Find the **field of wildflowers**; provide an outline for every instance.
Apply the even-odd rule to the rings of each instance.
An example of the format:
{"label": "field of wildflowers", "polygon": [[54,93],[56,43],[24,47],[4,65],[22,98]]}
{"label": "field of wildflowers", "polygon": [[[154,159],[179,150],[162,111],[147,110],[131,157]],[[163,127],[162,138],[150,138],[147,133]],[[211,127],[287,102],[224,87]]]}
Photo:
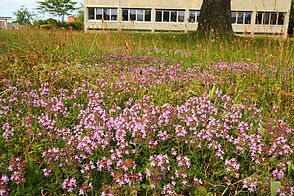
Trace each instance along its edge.
{"label": "field of wildflowers", "polygon": [[[47,48],[46,42],[57,42],[64,32],[46,32],[47,40],[34,39],[34,32],[17,32],[24,33],[22,38],[15,36],[15,32],[0,33],[1,42],[0,105],[0,195],[176,195],[246,195],[250,194],[263,195],[294,195],[293,132],[293,59],[287,58],[293,55],[293,42],[275,42],[280,44],[281,55],[274,53],[276,49],[272,44],[273,40],[263,40],[264,47],[254,53],[264,52],[282,57],[271,61],[265,57],[252,62],[241,59],[229,59],[223,58],[234,54],[227,53],[220,57],[218,62],[214,59],[219,51],[212,50],[211,58],[206,61],[192,63],[197,57],[191,48],[181,46],[176,42],[172,51],[169,47],[155,47],[151,36],[138,48],[131,47],[133,42],[142,43],[130,33],[123,35],[123,43],[117,43],[117,50],[102,50],[103,46],[97,46],[97,42],[90,42],[88,54],[80,47],[69,47],[68,43],[56,43]],[[111,35],[101,35],[100,41],[107,40],[113,44]],[[253,42],[247,41],[239,47],[255,46]],[[82,35],[78,34],[70,39],[81,39]],[[14,41],[18,39],[22,39],[17,47]],[[211,44],[198,43],[204,48]],[[162,39],[171,35],[162,35]],[[207,58],[202,55],[199,59]]]}

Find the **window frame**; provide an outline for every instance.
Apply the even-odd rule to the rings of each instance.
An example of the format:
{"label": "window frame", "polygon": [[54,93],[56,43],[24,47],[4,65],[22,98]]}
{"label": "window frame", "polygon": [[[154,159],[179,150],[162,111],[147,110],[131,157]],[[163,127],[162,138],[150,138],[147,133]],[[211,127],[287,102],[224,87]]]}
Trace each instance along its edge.
{"label": "window frame", "polygon": [[[118,20],[118,8],[108,7],[90,7],[86,8],[88,9],[88,14],[90,9],[94,9],[94,19],[89,18],[89,17],[88,15],[88,20],[102,21],[102,22],[106,21],[107,22],[117,22]],[[102,12],[102,17],[101,19],[97,19],[97,11],[99,8]],[[105,13],[107,9],[109,12],[109,19],[105,19]],[[112,19],[114,17],[117,19]],[[113,10],[116,10],[114,13]],[[115,13],[117,14],[112,14]]]}
{"label": "window frame", "polygon": [[[200,10],[189,10],[189,14],[188,23],[191,24],[198,23],[199,22],[200,14]],[[195,14],[193,18],[191,15],[193,12]],[[191,18],[194,19],[194,22],[191,22],[190,18],[191,20]]]}
{"label": "window frame", "polygon": [[[150,7],[150,9],[146,9],[130,8],[122,8],[122,13],[125,11],[127,11],[128,15],[128,18],[121,21],[124,22],[146,22],[150,23],[151,21],[151,13],[152,11]],[[138,14],[141,10],[142,12],[142,14],[143,20],[138,20]],[[150,20],[146,20],[146,12],[150,11],[148,12],[150,12]],[[135,20],[131,20],[131,12],[134,11],[135,18],[133,19]]]}
{"label": "window frame", "polygon": [[[251,25],[252,23],[252,16],[253,12],[251,11],[231,11],[231,18],[232,25]],[[250,16],[250,18],[249,23],[246,23],[246,17],[248,13]],[[239,16],[242,15],[242,23],[240,23],[238,22],[240,18]],[[233,18],[233,12],[235,15]],[[232,19],[234,18],[235,20],[234,22]]]}
{"label": "window frame", "polygon": [[[281,26],[285,25],[285,17],[286,13],[284,12],[269,12],[257,11],[256,15],[256,19],[255,24],[258,25],[275,26]],[[275,24],[271,24],[272,18],[272,14],[275,15],[276,15],[275,22]],[[264,18],[265,20],[265,14],[269,14],[269,16],[267,20],[269,22],[265,23]],[[282,22],[283,20],[283,24],[280,24],[280,19],[281,15],[283,17]],[[258,20],[259,16],[260,14],[261,16],[261,21]]]}
{"label": "window frame", "polygon": [[[177,9],[156,9],[155,12],[155,23],[183,23],[185,22],[185,10]],[[184,20],[182,21],[179,20],[180,16],[179,14],[180,12],[184,12],[184,18],[183,18]],[[172,13],[176,13],[175,17],[176,21],[172,21]],[[161,16],[161,21],[158,21],[157,13],[162,13],[160,14]],[[165,17],[164,13],[165,14],[168,13],[168,21],[165,21]]]}

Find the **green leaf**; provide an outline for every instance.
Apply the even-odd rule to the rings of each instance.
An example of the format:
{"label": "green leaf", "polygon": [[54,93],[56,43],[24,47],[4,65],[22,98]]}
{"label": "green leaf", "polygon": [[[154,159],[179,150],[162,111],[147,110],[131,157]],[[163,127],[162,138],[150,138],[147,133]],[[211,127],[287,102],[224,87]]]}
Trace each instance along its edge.
{"label": "green leaf", "polygon": [[212,99],[214,98],[215,93],[217,89],[216,85],[212,86],[214,87],[209,91],[209,98]]}
{"label": "green leaf", "polygon": [[275,182],[271,182],[270,187],[270,195],[272,196],[276,196],[277,195],[277,191],[282,188],[281,183],[276,181]]}

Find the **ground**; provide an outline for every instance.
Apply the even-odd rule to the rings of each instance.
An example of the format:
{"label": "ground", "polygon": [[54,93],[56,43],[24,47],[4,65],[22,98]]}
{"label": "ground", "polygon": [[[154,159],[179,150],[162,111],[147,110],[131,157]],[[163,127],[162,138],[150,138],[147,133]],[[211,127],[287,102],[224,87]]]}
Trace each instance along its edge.
{"label": "ground", "polygon": [[294,43],[292,39],[259,37],[244,38],[240,37],[220,38],[216,37],[204,38],[194,34],[172,33],[106,32],[90,33],[59,31],[20,30],[22,31],[0,30],[0,125],[1,129],[0,144],[0,195],[8,192],[12,195],[67,194],[110,195],[160,195],[203,195],[214,193],[220,195],[256,193],[262,195],[282,193],[293,195],[293,107],[293,87]]}

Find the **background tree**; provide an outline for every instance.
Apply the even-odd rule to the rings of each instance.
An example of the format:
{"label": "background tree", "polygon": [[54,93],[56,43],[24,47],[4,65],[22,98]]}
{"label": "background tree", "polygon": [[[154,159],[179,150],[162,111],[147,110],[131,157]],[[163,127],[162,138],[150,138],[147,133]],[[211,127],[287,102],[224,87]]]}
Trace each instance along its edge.
{"label": "background tree", "polygon": [[200,12],[200,16],[199,23],[197,31],[202,34],[208,34],[212,32],[218,34],[223,34],[221,35],[229,34],[233,34],[233,32],[231,20],[231,0],[203,0],[203,3]]}
{"label": "background tree", "polygon": [[16,21],[14,21],[21,25],[27,24],[30,25],[31,23],[31,22],[33,15],[29,10],[28,12],[28,9],[23,6],[20,9],[13,13],[16,17]]}
{"label": "background tree", "polygon": [[60,17],[64,22],[65,16],[72,14],[70,13],[78,9],[76,6],[77,2],[70,0],[46,0],[44,1],[40,1],[38,6],[37,9],[43,12],[45,12],[53,16],[55,16]]}

